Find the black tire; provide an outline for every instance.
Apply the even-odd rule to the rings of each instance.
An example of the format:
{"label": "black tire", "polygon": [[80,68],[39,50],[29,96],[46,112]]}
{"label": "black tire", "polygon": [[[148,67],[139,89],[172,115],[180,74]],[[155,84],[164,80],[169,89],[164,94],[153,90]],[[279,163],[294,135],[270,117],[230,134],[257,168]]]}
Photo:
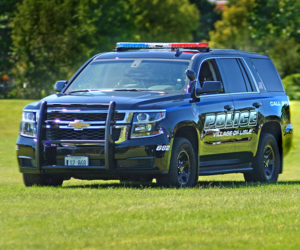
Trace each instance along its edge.
{"label": "black tire", "polygon": [[169,186],[178,187],[191,187],[195,185],[197,173],[196,172],[196,163],[195,154],[192,146],[190,142],[186,138],[176,137],[174,140],[171,158],[169,172],[167,175],[158,176],[156,179],[158,185],[162,186],[171,187]]}
{"label": "black tire", "polygon": [[262,133],[260,139],[256,155],[254,159],[252,164],[253,168],[253,171],[249,173],[244,173],[244,177],[246,182],[256,182],[275,183],[278,179],[280,164],[280,157],[277,143],[275,139],[272,134],[266,133]]}
{"label": "black tire", "polygon": [[61,186],[63,182],[63,178],[59,178],[51,175],[35,174],[23,174],[23,180],[26,187],[35,186],[33,185],[40,186]]}

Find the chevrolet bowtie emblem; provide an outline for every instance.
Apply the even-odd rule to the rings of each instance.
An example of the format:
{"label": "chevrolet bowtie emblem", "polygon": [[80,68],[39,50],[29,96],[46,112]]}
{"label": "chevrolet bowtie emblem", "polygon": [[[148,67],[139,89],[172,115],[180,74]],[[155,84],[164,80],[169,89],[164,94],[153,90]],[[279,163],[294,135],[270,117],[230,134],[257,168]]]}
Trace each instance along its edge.
{"label": "chevrolet bowtie emblem", "polygon": [[90,125],[90,123],[86,123],[82,120],[75,120],[75,121],[70,123],[68,126],[69,127],[73,127],[75,131],[76,130],[83,130],[84,127],[89,127]]}

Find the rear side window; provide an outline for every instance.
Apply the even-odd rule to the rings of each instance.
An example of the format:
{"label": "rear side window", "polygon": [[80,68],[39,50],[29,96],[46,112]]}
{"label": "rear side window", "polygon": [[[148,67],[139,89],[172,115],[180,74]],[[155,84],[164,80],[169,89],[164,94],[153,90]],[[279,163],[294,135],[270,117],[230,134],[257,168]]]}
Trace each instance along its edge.
{"label": "rear side window", "polygon": [[264,59],[250,58],[251,61],[254,66],[264,85],[269,92],[284,92],[284,89],[276,69],[272,62],[268,59]]}
{"label": "rear side window", "polygon": [[236,58],[221,58],[219,61],[224,72],[227,82],[226,89],[228,93],[233,93],[248,92],[247,89],[244,77],[242,73],[241,68]]}

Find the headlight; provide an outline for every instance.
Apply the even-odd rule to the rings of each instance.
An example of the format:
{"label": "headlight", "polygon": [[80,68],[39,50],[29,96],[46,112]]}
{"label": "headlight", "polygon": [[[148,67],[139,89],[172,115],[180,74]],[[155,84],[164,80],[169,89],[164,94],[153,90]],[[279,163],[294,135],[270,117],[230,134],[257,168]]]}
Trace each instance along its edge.
{"label": "headlight", "polygon": [[36,113],[34,112],[23,112],[22,116],[22,120],[20,126],[20,134],[24,136],[31,137],[36,137],[37,128],[36,123]]}
{"label": "headlight", "polygon": [[145,112],[143,113],[136,113],[133,118],[133,123],[131,135],[131,138],[136,138],[147,137],[156,136],[163,133],[163,129],[162,131],[157,125],[157,122],[165,118],[166,116],[166,112]]}

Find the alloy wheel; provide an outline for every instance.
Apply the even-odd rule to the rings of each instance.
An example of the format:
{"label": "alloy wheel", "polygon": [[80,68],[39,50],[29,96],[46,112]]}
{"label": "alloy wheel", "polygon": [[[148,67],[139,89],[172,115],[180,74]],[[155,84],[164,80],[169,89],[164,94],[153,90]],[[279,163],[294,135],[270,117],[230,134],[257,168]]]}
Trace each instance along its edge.
{"label": "alloy wheel", "polygon": [[184,150],[180,152],[177,159],[178,177],[178,179],[181,185],[186,185],[189,179],[191,172],[191,164],[190,159],[188,154],[189,153]]}
{"label": "alloy wheel", "polygon": [[264,167],[264,172],[267,179],[271,179],[272,178],[275,167],[275,155],[272,147],[268,143],[264,149],[263,157],[264,157],[263,161]]}

